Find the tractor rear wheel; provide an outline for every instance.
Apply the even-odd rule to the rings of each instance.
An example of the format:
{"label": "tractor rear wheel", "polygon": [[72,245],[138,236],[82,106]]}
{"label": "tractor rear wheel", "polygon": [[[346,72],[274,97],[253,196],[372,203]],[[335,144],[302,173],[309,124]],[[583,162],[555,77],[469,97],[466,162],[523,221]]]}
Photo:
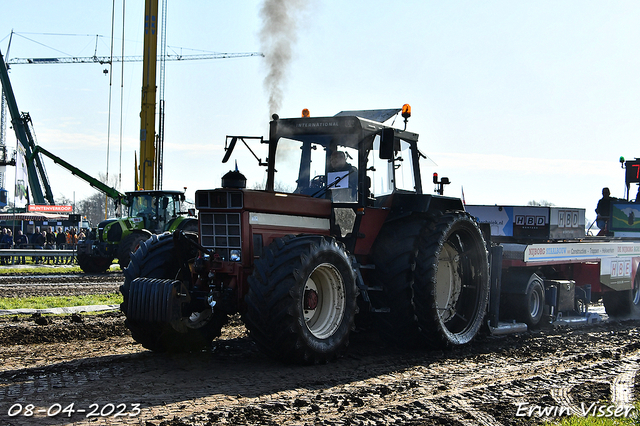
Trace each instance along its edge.
{"label": "tractor rear wheel", "polygon": [[330,237],[309,235],[305,236],[287,236],[277,239],[267,247],[264,254],[255,264],[253,273],[249,279],[249,292],[246,297],[247,311],[244,317],[246,325],[259,347],[272,357],[286,361],[307,364],[325,363],[338,357],[345,351],[349,341],[349,335],[354,325],[357,291],[355,277],[348,255],[343,245]]}
{"label": "tractor rear wheel", "polygon": [[489,289],[489,270],[487,249],[479,227],[469,214],[462,212],[457,212],[443,215],[430,222],[422,229],[417,244],[417,249],[414,291],[414,304],[421,334],[429,346],[438,348],[469,343],[475,336],[481,327],[488,303]]}
{"label": "tractor rear wheel", "polygon": [[375,288],[381,288],[383,291],[372,291],[368,293],[375,308],[388,308],[388,312],[382,312],[374,314],[374,319],[379,333],[384,339],[404,347],[413,347],[422,345],[413,299],[413,293],[416,250],[416,241],[421,229],[425,226],[425,218],[418,217],[390,222],[384,225],[378,236],[372,251],[375,270],[372,279]]}
{"label": "tractor rear wheel", "polygon": [[481,327],[486,312],[490,287],[488,257],[484,239],[477,224],[470,215],[464,212],[457,212],[443,215],[428,224],[421,232],[417,245],[416,267],[414,289],[414,303],[416,307],[416,314],[421,332],[428,345],[432,347],[444,347],[468,343],[475,337]]}
{"label": "tractor rear wheel", "polygon": [[[221,334],[221,329],[227,320],[226,315],[218,312],[213,312],[211,308],[206,308],[200,311],[187,313],[177,321],[165,322],[134,320],[127,317],[125,324],[131,331],[133,338],[145,348],[159,352],[186,352],[200,350],[210,345],[213,339]],[[122,311],[127,315],[131,284],[133,280],[140,277],[170,280],[178,280],[180,276],[180,265],[174,253],[174,245],[173,234],[167,233],[160,235],[155,235],[140,244],[139,249],[132,254],[130,265],[124,270],[125,282],[119,289],[123,295]],[[147,307],[152,311],[160,310],[160,306]]]}
{"label": "tractor rear wheel", "polygon": [[636,273],[632,289],[620,291],[608,291],[603,293],[602,297],[604,306],[607,313],[611,318],[615,319],[636,318],[640,317],[640,267]]}
{"label": "tractor rear wheel", "polygon": [[118,249],[118,262],[121,269],[124,270],[129,264],[131,258],[131,254],[135,251],[142,242],[147,240],[150,236],[150,235],[138,232],[134,232],[129,235],[122,240],[119,244]]}
{"label": "tractor rear wheel", "polygon": [[391,341],[408,347],[423,346],[435,348],[464,344],[472,340],[481,327],[488,303],[489,289],[488,255],[482,235],[475,221],[466,213],[459,212],[442,215],[437,218],[419,216],[411,217],[386,224],[378,237],[373,252],[375,267],[374,283],[381,284],[383,289],[382,296],[379,301],[374,292],[369,293],[373,302],[379,302],[389,308],[389,312],[377,314],[381,335]]}

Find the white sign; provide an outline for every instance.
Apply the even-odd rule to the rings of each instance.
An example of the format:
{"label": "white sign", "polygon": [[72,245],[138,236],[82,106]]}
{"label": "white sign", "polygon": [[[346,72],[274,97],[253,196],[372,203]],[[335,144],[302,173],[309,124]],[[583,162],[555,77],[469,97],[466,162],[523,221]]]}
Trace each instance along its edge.
{"label": "white sign", "polygon": [[348,179],[346,176],[350,173],[347,171],[340,171],[336,172],[328,172],[327,177],[327,185],[333,188],[348,188]]}

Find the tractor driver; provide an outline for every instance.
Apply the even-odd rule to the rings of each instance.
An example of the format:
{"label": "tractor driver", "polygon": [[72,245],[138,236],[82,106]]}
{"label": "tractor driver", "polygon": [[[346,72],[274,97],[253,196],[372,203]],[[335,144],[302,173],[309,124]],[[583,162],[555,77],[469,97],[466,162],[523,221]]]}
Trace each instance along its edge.
{"label": "tractor driver", "polygon": [[[357,168],[347,162],[347,155],[345,152],[334,149],[331,154],[330,158],[330,162],[328,170],[328,174],[327,185],[333,185],[335,194],[331,197],[338,201],[357,201],[357,187],[358,177]],[[342,195],[339,200],[334,198],[344,189],[349,189],[346,193],[346,198]]]}

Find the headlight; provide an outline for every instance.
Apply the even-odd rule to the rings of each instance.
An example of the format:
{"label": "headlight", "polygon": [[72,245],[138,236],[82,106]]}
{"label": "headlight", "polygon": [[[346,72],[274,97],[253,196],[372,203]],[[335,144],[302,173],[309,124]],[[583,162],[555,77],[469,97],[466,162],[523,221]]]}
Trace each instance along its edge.
{"label": "headlight", "polygon": [[231,250],[230,255],[230,260],[235,262],[239,262],[241,259],[241,254],[240,250]]}

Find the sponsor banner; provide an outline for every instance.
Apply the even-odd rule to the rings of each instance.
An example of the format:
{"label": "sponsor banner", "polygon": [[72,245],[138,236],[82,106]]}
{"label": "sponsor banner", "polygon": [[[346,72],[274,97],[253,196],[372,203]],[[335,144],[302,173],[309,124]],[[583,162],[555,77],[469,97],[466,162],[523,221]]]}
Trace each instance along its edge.
{"label": "sponsor banner", "polygon": [[636,256],[640,255],[640,243],[606,243],[565,243],[543,244],[533,244],[527,246],[524,255],[524,262],[570,260],[596,260],[605,257],[615,257]]}
{"label": "sponsor banner", "polygon": [[28,205],[28,211],[31,212],[72,212],[74,208],[70,205]]}
{"label": "sponsor banner", "polygon": [[489,223],[491,227],[491,235],[519,238],[530,238],[545,239],[549,238],[549,207],[537,206],[490,206],[468,205],[464,209],[475,217],[479,223]]}
{"label": "sponsor banner", "polygon": [[16,169],[15,186],[14,199],[15,207],[23,207],[27,205],[28,201],[28,174],[26,162],[26,155],[24,147],[18,143],[16,161]]}

